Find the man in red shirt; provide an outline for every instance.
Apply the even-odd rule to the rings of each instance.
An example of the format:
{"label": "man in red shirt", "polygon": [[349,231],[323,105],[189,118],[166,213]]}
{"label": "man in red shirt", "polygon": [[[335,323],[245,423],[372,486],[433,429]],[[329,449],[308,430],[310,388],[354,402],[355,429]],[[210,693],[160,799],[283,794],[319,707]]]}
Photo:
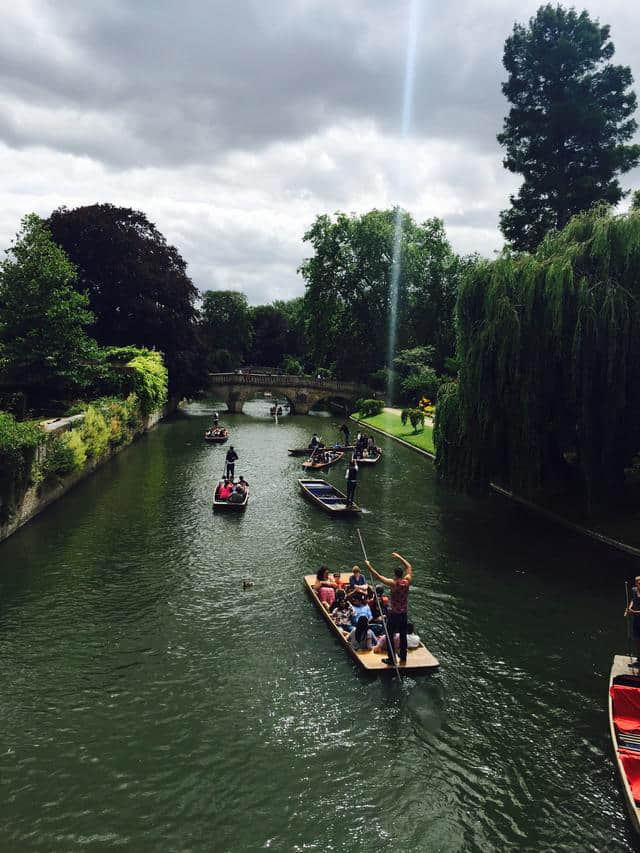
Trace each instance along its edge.
{"label": "man in red shirt", "polygon": [[[407,618],[409,586],[412,580],[412,565],[397,552],[393,552],[392,557],[400,561],[403,565],[394,569],[394,579],[388,578],[383,576],[375,570],[369,561],[365,563],[372,574],[382,583],[390,587],[390,602],[387,620],[388,633],[392,637],[398,632],[400,641],[400,663],[406,663],[407,651]],[[396,666],[394,644],[390,643],[389,657],[382,660],[388,665]]]}

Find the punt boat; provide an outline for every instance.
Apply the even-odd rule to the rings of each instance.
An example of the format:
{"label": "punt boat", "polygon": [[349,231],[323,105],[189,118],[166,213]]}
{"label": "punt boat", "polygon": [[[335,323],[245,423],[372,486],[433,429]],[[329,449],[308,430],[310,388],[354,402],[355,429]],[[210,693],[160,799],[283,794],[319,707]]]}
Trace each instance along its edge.
{"label": "punt boat", "polygon": [[214,489],[213,504],[213,511],[228,511],[235,512],[244,510],[248,504],[249,496],[249,489],[247,488],[243,502],[233,502],[229,500],[217,500],[215,496],[215,491]]}
{"label": "punt boat", "polygon": [[361,509],[356,503],[349,507],[346,504],[346,495],[324,480],[318,479],[298,479],[302,495],[325,511],[332,515],[344,515],[362,512]]}
{"label": "punt boat", "polygon": [[205,441],[216,443],[223,443],[227,441],[229,437],[229,433],[226,428],[222,428],[216,431],[207,430],[204,435]]}
{"label": "punt boat", "polygon": [[362,464],[366,465],[370,465],[375,464],[381,459],[382,454],[382,450],[379,448],[375,448],[374,454],[361,457],[354,457],[359,467]]}
{"label": "punt boat", "polygon": [[318,460],[311,457],[301,464],[303,467],[309,469],[318,470],[327,468],[339,462],[344,456],[344,452],[340,451],[328,451],[329,459],[325,461],[324,454],[326,451],[322,451]]}
{"label": "punt boat", "polygon": [[[363,670],[376,674],[388,674],[395,675],[395,667],[382,663],[387,654],[376,654],[371,650],[354,650],[346,639],[348,635],[335,625],[329,613],[319,599],[313,588],[316,578],[316,574],[304,575],[304,584],[312,599],[322,614],[330,629],[345,649]],[[399,671],[415,674],[433,671],[439,667],[439,662],[422,643],[418,648],[408,650],[406,663],[402,663],[398,660]],[[349,573],[342,573],[341,582],[348,583]]]}
{"label": "punt boat", "polygon": [[610,675],[608,705],[610,731],[613,749],[626,807],[636,835],[640,837],[640,668],[629,666],[631,658],[621,655],[615,655]]}

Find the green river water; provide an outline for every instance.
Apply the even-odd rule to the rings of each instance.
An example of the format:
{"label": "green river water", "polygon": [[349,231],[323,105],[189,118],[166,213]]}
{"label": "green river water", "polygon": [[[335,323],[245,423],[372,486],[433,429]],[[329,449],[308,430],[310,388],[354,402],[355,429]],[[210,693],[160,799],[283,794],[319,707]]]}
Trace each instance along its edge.
{"label": "green river water", "polygon": [[[210,489],[222,470],[225,447],[207,446],[201,438],[213,405],[195,403],[109,463],[0,546],[0,851],[509,851],[619,851],[631,849],[631,836],[610,755],[606,710],[607,680],[612,654],[625,651],[623,579],[637,573],[632,561],[516,510],[499,498],[476,503],[437,483],[431,461],[383,438],[384,461],[361,474],[357,498],[366,510],[360,522],[331,519],[299,497],[300,460],[287,456],[286,448],[307,442],[313,429],[334,440],[339,419],[319,415],[270,421],[267,400],[248,404],[244,415],[224,416],[253,493],[242,516],[212,515]],[[362,561],[355,529],[359,522],[374,566],[387,571],[396,548],[415,565],[410,610],[420,635],[442,664],[438,674],[396,681],[361,675],[331,635],[302,588],[301,576],[326,562],[331,568]],[[345,482],[342,464],[327,475],[335,483]],[[252,578],[255,586],[243,592],[242,579]]]}

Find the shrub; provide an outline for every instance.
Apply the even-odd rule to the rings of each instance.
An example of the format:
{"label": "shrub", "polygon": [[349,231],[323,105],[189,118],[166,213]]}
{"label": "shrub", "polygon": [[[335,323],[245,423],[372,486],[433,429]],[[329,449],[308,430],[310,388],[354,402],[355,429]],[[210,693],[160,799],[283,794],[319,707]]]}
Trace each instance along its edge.
{"label": "shrub", "polygon": [[87,457],[86,448],[81,436],[79,430],[71,430],[63,435],[62,439],[71,453],[73,458],[73,465],[72,470],[79,470],[84,466]]}
{"label": "shrub", "polygon": [[419,408],[408,408],[401,411],[401,421],[404,426],[409,419],[415,433],[417,433],[418,423],[423,429],[425,417],[424,412]]}
{"label": "shrub", "polygon": [[384,401],[375,399],[359,399],[356,404],[357,410],[362,417],[372,417],[381,413],[384,408]]}
{"label": "shrub", "polygon": [[285,355],[282,360],[280,366],[284,373],[290,375],[302,375],[304,371],[301,362],[293,356],[289,355]]}
{"label": "shrub", "polygon": [[408,401],[425,396],[432,400],[436,400],[442,381],[442,380],[432,368],[424,367],[419,372],[413,373],[402,380],[401,387],[404,397]]}
{"label": "shrub", "polygon": [[159,409],[167,402],[168,390],[168,375],[161,353],[142,348],[132,347],[112,347],[107,350],[107,357],[112,366],[106,381],[106,390],[122,395],[133,392],[137,395],[141,411],[145,416]]}
{"label": "shrub", "polygon": [[109,430],[105,418],[94,405],[90,405],[85,412],[85,417],[80,431],[81,437],[85,446],[87,456],[91,458],[96,459],[103,455],[107,450],[109,443]]}

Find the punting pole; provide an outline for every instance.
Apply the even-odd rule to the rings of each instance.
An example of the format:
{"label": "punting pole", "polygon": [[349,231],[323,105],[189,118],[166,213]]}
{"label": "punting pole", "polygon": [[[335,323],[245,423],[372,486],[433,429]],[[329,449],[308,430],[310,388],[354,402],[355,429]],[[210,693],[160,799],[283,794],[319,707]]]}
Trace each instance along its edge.
{"label": "punting pole", "polygon": [[[372,585],[379,612],[381,616],[386,636],[388,656],[394,661],[394,665],[397,677],[400,683],[402,683],[402,681],[394,648],[393,650],[392,641],[388,629],[386,616],[384,615],[374,582],[373,582]],[[359,528],[357,528],[357,532],[360,542],[365,562],[368,560],[362,536]]]}
{"label": "punting pole", "polygon": [[[631,643],[631,618],[629,612],[626,613],[627,631],[627,641],[628,651],[630,662],[632,658]],[[629,596],[629,588],[628,581],[625,581],[625,595],[626,607],[627,611],[630,605]]]}

